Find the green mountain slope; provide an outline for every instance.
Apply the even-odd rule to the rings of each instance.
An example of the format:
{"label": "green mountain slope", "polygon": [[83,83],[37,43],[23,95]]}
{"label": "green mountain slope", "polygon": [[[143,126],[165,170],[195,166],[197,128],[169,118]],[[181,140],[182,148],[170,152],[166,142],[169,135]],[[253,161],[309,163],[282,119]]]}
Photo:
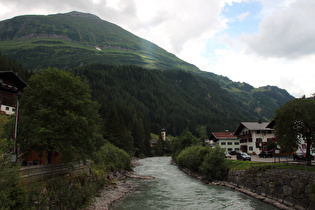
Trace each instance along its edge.
{"label": "green mountain slope", "polygon": [[129,64],[141,66],[146,68],[165,69],[180,69],[190,71],[200,71],[197,67],[182,60],[154,44],[136,36],[116,25],[100,19],[96,16],[90,14],[74,12],[69,13],[44,16],[34,15],[21,16],[0,22],[0,49],[7,55],[14,58],[21,63],[28,69],[37,69],[50,67],[67,68],[71,68],[94,63],[101,63],[114,65],[123,64]]}
{"label": "green mountain slope", "polygon": [[[194,122],[198,125],[205,123],[215,131],[228,129],[233,130],[232,126],[244,120],[252,121],[260,119],[269,120],[274,116],[274,110],[287,101],[294,99],[285,90],[271,86],[255,88],[245,83],[233,82],[228,78],[200,70],[195,66],[184,61],[154,44],[136,36],[116,25],[103,20],[94,15],[76,12],[51,15],[46,16],[34,15],[21,16],[0,22],[0,49],[5,55],[18,61],[27,69],[33,70],[51,67],[57,67],[61,69],[67,69],[86,68],[94,74],[102,76],[103,72],[98,72],[90,66],[91,64],[122,65],[133,65],[148,69],[155,72],[151,77],[156,77],[152,85],[143,80],[141,76],[126,78],[122,82],[120,77],[109,76],[103,81],[94,76],[90,76],[98,82],[97,88],[93,88],[93,94],[102,104],[110,103],[115,97],[112,93],[119,92],[129,98],[128,105],[143,103],[136,109],[142,110],[146,113],[155,112],[160,114],[161,118],[150,116],[150,121],[157,124],[152,127],[164,126],[165,121],[175,123],[178,119],[182,124],[182,128],[189,125],[196,127],[190,122]],[[145,94],[149,97],[137,97],[120,87],[111,92],[99,90],[108,89],[108,77],[111,84],[129,83],[136,87],[140,86],[147,91],[137,90],[137,94]],[[195,112],[198,117],[191,115],[180,114],[179,110],[185,110],[186,113]],[[170,69],[181,70],[179,75],[175,76],[173,71],[165,71]],[[173,129],[175,134],[179,132],[180,125]],[[168,105],[156,107],[157,103],[167,103]],[[88,76],[89,72],[85,69],[83,75]],[[148,98],[156,104],[149,104]],[[107,71],[102,67],[97,71]],[[127,84],[124,88],[132,89]],[[205,97],[212,102],[205,102]],[[185,72],[193,73],[183,76]],[[166,118],[161,116],[173,116],[170,118]],[[134,68],[142,72],[141,68]],[[118,67],[115,71],[120,71]],[[113,98],[108,99],[109,95]],[[151,121],[153,118],[156,122]]]}
{"label": "green mountain slope", "polygon": [[248,110],[257,114],[261,119],[266,121],[270,120],[273,116],[276,109],[288,101],[295,98],[289,94],[286,90],[279,88],[275,86],[266,86],[258,88],[254,88],[254,87],[246,83],[235,82],[226,77],[207,72],[201,72],[199,75],[206,77],[219,83],[222,88],[230,93],[234,100],[239,101],[244,107],[248,107]]}

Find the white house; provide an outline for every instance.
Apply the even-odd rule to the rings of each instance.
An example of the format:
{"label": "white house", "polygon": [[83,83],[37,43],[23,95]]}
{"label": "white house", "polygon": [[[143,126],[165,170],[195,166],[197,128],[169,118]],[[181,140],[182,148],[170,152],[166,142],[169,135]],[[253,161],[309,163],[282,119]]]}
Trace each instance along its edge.
{"label": "white house", "polygon": [[1,104],[0,108],[0,112],[3,113],[8,114],[6,115],[11,115],[15,113],[15,107],[5,105]]}
{"label": "white house", "polygon": [[270,128],[266,128],[269,123],[270,122],[263,122],[259,121],[257,122],[241,122],[236,130],[234,134],[239,139],[240,143],[240,150],[247,153],[252,154],[258,154],[262,151],[267,149],[267,144],[270,142],[274,142],[275,140],[275,134],[274,129]]}
{"label": "white house", "polygon": [[210,141],[211,139],[214,143],[214,145],[217,144],[222,148],[225,148],[226,152],[234,151],[238,152],[240,150],[240,146],[239,141],[235,135],[232,133],[227,131],[225,132],[212,132],[210,136]]}

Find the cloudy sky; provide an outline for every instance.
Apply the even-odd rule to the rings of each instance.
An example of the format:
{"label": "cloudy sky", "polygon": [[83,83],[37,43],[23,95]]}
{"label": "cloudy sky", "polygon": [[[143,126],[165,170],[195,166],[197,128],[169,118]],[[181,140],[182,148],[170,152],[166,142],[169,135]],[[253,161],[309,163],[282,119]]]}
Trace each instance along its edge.
{"label": "cloudy sky", "polygon": [[294,97],[309,96],[315,92],[315,0],[310,0],[0,0],[0,20],[8,19],[18,15],[31,14],[49,14],[70,12],[75,10],[94,14],[105,20],[116,24],[131,32],[156,44],[184,60],[197,66],[202,70],[229,77],[233,81],[245,82],[257,87],[268,85],[273,85],[285,89]]}

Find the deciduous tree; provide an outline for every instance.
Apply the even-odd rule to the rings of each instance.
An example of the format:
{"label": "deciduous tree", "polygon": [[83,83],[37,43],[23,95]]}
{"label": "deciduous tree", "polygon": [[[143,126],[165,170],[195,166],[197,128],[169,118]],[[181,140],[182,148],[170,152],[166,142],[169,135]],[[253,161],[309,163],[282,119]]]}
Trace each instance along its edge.
{"label": "deciduous tree", "polygon": [[85,160],[95,151],[95,140],[94,135],[97,130],[99,119],[98,111],[99,105],[95,102],[91,100],[91,95],[89,87],[86,81],[81,80],[78,76],[76,77],[71,73],[54,69],[49,69],[34,75],[28,80],[28,85],[25,89],[22,98],[20,122],[20,129],[18,141],[23,149],[34,149],[38,152],[47,151],[48,155],[55,151],[61,154],[63,162],[70,162],[74,160]]}
{"label": "deciduous tree", "polygon": [[310,151],[311,145],[315,146],[315,97],[309,98],[302,97],[288,102],[276,110],[276,116],[275,114],[276,123],[275,128],[276,132],[277,140],[281,147],[287,151],[287,152],[291,152],[297,149],[299,142],[299,135],[307,142],[307,160],[310,161]]}

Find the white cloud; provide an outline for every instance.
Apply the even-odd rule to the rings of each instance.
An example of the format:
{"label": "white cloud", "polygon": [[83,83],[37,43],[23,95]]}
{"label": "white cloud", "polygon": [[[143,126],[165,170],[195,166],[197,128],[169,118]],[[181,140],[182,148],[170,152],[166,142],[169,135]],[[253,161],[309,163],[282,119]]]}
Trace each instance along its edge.
{"label": "white cloud", "polygon": [[250,13],[248,10],[247,12],[245,12],[239,15],[238,18],[239,21],[243,21]]}
{"label": "white cloud", "polygon": [[247,43],[250,50],[265,57],[276,57],[292,59],[293,58],[298,58],[302,56],[313,54],[315,53],[315,41],[314,37],[315,31],[315,24],[312,22],[315,18],[315,0],[301,0],[290,4],[288,2],[286,7],[282,5],[278,10],[273,12],[262,21],[259,28],[259,33],[251,37],[248,37]]}

